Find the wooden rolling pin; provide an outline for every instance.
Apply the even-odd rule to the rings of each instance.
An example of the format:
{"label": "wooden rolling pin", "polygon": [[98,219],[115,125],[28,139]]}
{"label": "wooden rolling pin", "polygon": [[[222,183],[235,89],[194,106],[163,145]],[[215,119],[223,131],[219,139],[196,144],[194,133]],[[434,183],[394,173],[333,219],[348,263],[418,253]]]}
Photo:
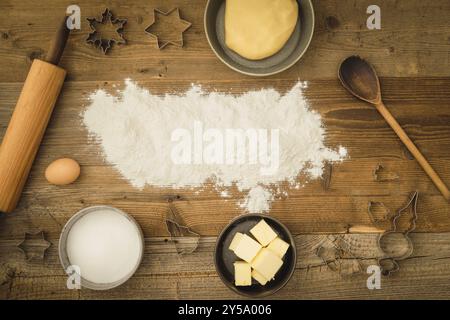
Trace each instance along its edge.
{"label": "wooden rolling pin", "polygon": [[0,212],[11,213],[16,207],[27,179],[34,160],[40,145],[59,94],[63,85],[66,74],[65,70],[57,66],[59,62],[70,32],[66,25],[67,18],[64,18],[48,51],[45,61],[35,59],[32,64],[0,147]]}

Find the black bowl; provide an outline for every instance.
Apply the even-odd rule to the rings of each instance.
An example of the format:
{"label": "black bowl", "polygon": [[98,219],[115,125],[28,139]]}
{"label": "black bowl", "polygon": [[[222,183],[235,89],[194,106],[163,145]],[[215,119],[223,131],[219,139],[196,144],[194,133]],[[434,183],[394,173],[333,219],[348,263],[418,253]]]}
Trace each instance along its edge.
{"label": "black bowl", "polygon": [[[259,298],[273,294],[285,286],[292,276],[294,272],[296,263],[296,248],[294,238],[286,227],[278,220],[271,216],[260,214],[248,214],[239,216],[230,222],[230,224],[222,231],[217,240],[216,244],[214,257],[216,269],[220,277],[227,287],[237,293],[247,297]],[[246,233],[251,236],[249,232],[251,228],[257,224],[263,218],[278,235],[281,239],[290,244],[290,246],[283,258],[283,265],[276,275],[274,279],[268,282],[264,287],[252,278],[252,286],[234,286],[234,262],[240,259],[228,248],[236,232]]]}

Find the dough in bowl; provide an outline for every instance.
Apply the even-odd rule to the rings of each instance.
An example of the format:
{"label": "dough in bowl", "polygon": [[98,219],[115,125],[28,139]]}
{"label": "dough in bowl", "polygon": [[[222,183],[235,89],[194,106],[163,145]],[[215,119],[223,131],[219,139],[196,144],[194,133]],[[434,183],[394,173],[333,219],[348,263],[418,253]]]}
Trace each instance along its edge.
{"label": "dough in bowl", "polygon": [[266,58],[278,52],[285,45],[295,28],[298,17],[298,5],[296,0],[226,0],[225,19],[225,42],[228,48],[234,51],[243,57],[252,60],[258,60]]}

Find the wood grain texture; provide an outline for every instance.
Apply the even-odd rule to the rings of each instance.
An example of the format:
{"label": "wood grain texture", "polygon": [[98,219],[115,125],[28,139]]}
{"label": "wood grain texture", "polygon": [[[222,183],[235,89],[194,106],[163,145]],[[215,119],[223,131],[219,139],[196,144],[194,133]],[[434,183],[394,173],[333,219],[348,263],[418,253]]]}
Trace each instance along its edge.
{"label": "wood grain texture", "polygon": [[428,161],[412,141],[386,107],[383,102],[381,102],[376,105],[377,109],[383,117],[404,144],[404,145],[426,173],[448,203],[450,200],[450,192],[446,184],[442,180],[439,175],[429,163]]}
{"label": "wood grain texture", "polygon": [[[99,147],[89,139],[80,117],[89,93],[98,88],[112,91],[123,86],[123,78],[130,77],[154,93],[177,92],[197,82],[207,90],[237,93],[269,87],[285,92],[299,79],[309,82],[305,93],[313,109],[320,113],[326,126],[326,145],[335,148],[340,145],[348,148],[350,158],[343,162],[327,167],[324,179],[309,182],[300,190],[289,190],[288,198],[275,200],[271,213],[282,220],[297,237],[299,252],[298,269],[288,286],[272,298],[449,298],[450,208],[410,154],[374,108],[350,96],[336,79],[339,62],[351,54],[360,54],[373,64],[380,75],[384,101],[397,120],[445,182],[450,185],[450,4],[447,0],[425,2],[418,0],[379,1],[382,12],[382,30],[370,31],[365,28],[369,0],[315,0],[316,29],[311,47],[298,64],[281,74],[261,79],[244,76],[229,69],[216,58],[207,43],[203,29],[203,12],[206,0],[152,1],[98,1],[80,0],[83,29],[72,34],[61,62],[68,75],[18,208],[13,214],[0,216],[0,297],[14,299],[63,298],[78,299],[101,298],[237,298],[220,281],[215,272],[212,259],[214,239],[231,218],[243,212],[236,204],[244,195],[232,189],[232,199],[222,199],[210,185],[202,191],[147,188],[142,191],[133,189],[102,157]],[[110,292],[72,291],[65,288],[65,276],[57,260],[56,244],[62,227],[77,210],[95,204],[110,204],[131,213],[141,225],[146,238],[146,251],[143,266],[133,278],[123,286]],[[32,60],[44,56],[60,16],[72,2],[68,0],[45,0],[40,3],[46,10],[36,10],[35,1],[1,0],[0,10],[3,14],[0,24],[0,139],[4,134]],[[404,205],[410,192],[419,190],[417,233],[413,235],[415,250],[414,256],[403,262],[400,271],[382,282],[384,290],[370,291],[365,288],[366,274],[354,271],[359,261],[365,264],[373,262],[378,255],[375,239],[387,224],[374,225],[368,214],[368,202],[382,202],[391,214]],[[185,34],[185,48],[168,47],[159,52],[153,39],[142,31],[151,23],[153,7],[169,10],[174,6],[180,7],[182,17],[194,24]],[[116,16],[129,19],[124,32],[129,44],[114,47],[107,56],[84,42],[89,30],[85,17],[99,16],[106,6],[112,9]],[[164,219],[168,209],[166,197],[178,193],[183,198],[175,204],[181,220],[203,236],[199,250],[193,255],[179,258],[162,237],[167,236]],[[335,263],[326,265],[315,253],[317,246],[328,239],[323,233],[334,235],[349,233],[357,259],[340,259],[338,272]],[[67,156],[79,160],[83,174],[75,184],[63,187],[50,186],[45,181],[44,170],[56,158]],[[26,263],[15,247],[25,233],[43,229],[53,245],[44,263]],[[384,181],[376,181],[373,171],[382,164]]]}
{"label": "wood grain texture", "polygon": [[10,121],[0,147],[0,211],[10,213],[15,209],[18,202],[44,135],[59,94],[64,82],[66,71],[50,63],[36,59],[33,63],[22,90]]}
{"label": "wood grain texture", "polygon": [[[381,254],[376,245],[378,234],[326,235],[299,235],[295,237],[298,253],[296,270],[292,278],[285,288],[270,298],[275,299],[348,299],[356,298],[365,299],[413,299],[450,298],[450,270],[447,263],[450,258],[450,233],[413,234],[414,254],[405,261],[400,262],[400,270],[388,278],[382,277],[380,290],[368,290],[366,284],[368,276],[366,270],[369,265],[376,264],[376,260]],[[105,292],[98,292],[86,289],[79,291],[66,289],[67,278],[59,264],[56,247],[57,239],[50,239],[53,245],[49,250],[44,261],[25,262],[22,255],[15,247],[14,241],[0,240],[0,255],[9,257],[0,265],[0,298],[15,299],[164,299],[237,299],[242,298],[223,285],[215,270],[213,259],[214,237],[203,237],[195,254],[178,257],[174,245],[165,238],[146,238],[145,257],[135,276],[122,286]],[[316,252],[320,246],[328,251],[326,257],[319,257]],[[189,245],[188,240],[181,240],[180,245]],[[339,253],[335,248],[344,248],[344,253]],[[345,243],[345,245],[336,247],[336,243]],[[440,250],[433,250],[438,245]]]}
{"label": "wood grain texture", "polygon": [[[72,33],[61,64],[66,70],[70,70],[69,79],[94,81],[105,80],[121,80],[125,77],[144,79],[154,79],[163,78],[197,80],[243,79],[248,78],[229,69],[216,58],[208,45],[203,28],[203,12],[207,0],[180,0],[173,3],[165,0],[155,0],[150,3],[140,0],[118,1],[101,1],[79,0],[78,4],[83,16],[81,30]],[[366,30],[366,8],[373,3],[369,0],[346,0],[345,5],[339,0],[313,0],[317,24],[311,46],[301,62],[289,70],[269,79],[335,79],[338,63],[351,54],[361,54],[376,66],[380,76],[422,77],[441,76],[447,77],[450,64],[450,22],[447,14],[450,10],[450,3],[445,0],[438,0],[425,4],[419,0],[382,1],[382,29],[378,31]],[[31,58],[44,55],[61,15],[72,2],[68,0],[47,0],[41,4],[46,10],[37,10],[33,1],[3,0],[0,4],[0,11],[5,12],[0,23],[0,55],[3,71],[0,75],[0,82],[23,81],[27,73]],[[99,16],[106,6],[112,9],[116,16],[129,18],[124,34],[128,42],[126,46],[113,48],[110,55],[105,56],[84,42],[89,29],[86,17]],[[182,17],[194,24],[185,34],[185,46],[182,50],[173,46],[159,52],[153,38],[142,31],[152,22],[153,7],[168,10],[175,6],[180,7]]]}
{"label": "wood grain texture", "polygon": [[[372,227],[367,212],[368,201],[383,201],[394,212],[405,203],[410,192],[417,189],[420,193],[418,231],[450,231],[450,208],[415,160],[409,156],[402,144],[374,108],[351,98],[336,80],[310,81],[306,94],[313,108],[322,114],[327,130],[327,145],[334,147],[341,145],[348,147],[350,158],[342,163],[334,165],[326,187],[321,180],[311,181],[299,190],[290,190],[287,199],[277,199],[274,203],[272,213],[283,220],[295,232],[343,232],[351,228]],[[165,200],[167,195],[178,193],[186,199],[176,204],[184,219],[195,231],[205,235],[215,236],[230,219],[243,212],[236,204],[245,195],[233,190],[231,199],[222,199],[211,186],[196,194],[196,190],[176,190],[156,188],[147,188],[142,191],[134,189],[108,164],[104,162],[97,145],[89,142],[86,130],[81,124],[81,117],[88,92],[98,87],[112,90],[113,85],[122,85],[122,82],[80,82],[70,81],[66,84],[46,135],[18,210],[8,218],[8,226],[0,224],[0,237],[19,236],[31,215],[35,223],[56,236],[60,230],[58,225],[46,217],[49,211],[63,225],[77,210],[89,205],[107,203],[114,205],[132,214],[145,226],[144,231],[150,236],[166,235],[162,222],[168,208]],[[383,81],[387,103],[392,112],[419,148],[423,152],[445,181],[450,181],[450,112],[447,107],[450,101],[450,79],[396,79],[388,78]],[[45,180],[44,172],[47,165],[58,157],[72,157],[81,163],[82,176],[75,184],[64,187],[49,186]],[[273,83],[264,79],[241,81],[238,85],[231,81],[204,82],[205,87],[226,91],[230,86],[236,94],[246,89],[272,85],[284,92],[296,81],[282,81]],[[10,102],[20,89],[20,84],[0,84],[2,116],[6,117],[12,111]],[[142,80],[140,84],[155,92],[173,91],[174,81],[165,80],[156,82]],[[399,177],[394,181],[375,182],[373,172],[379,163]],[[178,81],[175,86],[181,88],[188,87],[190,82]]]}

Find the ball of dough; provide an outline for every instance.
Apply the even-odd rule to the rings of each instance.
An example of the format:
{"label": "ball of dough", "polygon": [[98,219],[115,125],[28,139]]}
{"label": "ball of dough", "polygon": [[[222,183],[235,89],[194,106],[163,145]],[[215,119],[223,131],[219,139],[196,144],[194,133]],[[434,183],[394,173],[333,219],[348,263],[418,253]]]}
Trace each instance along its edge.
{"label": "ball of dough", "polygon": [[297,22],[298,16],[298,5],[296,0],[226,0],[225,19],[225,42],[228,48],[234,51],[243,57],[252,60],[258,60],[266,58],[278,52],[285,44],[293,32]]}

